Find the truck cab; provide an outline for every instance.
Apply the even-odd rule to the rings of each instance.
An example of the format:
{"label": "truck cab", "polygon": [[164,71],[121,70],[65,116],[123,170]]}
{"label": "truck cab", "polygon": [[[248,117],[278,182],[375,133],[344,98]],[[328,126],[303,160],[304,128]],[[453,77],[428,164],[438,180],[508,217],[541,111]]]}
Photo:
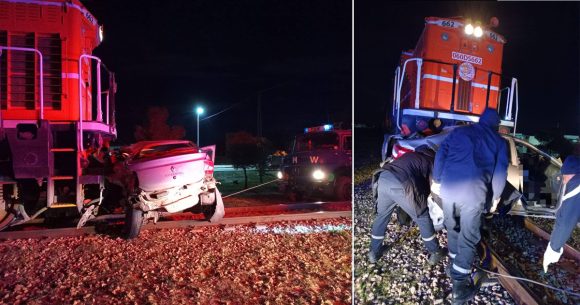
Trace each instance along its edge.
{"label": "truck cab", "polygon": [[352,130],[336,129],[330,124],[316,127],[306,128],[304,133],[295,137],[290,152],[284,159],[280,170],[277,174],[281,182],[280,186],[282,191],[286,193],[292,201],[301,200],[305,197],[309,197],[316,194],[333,197],[338,200],[351,200],[352,166]]}

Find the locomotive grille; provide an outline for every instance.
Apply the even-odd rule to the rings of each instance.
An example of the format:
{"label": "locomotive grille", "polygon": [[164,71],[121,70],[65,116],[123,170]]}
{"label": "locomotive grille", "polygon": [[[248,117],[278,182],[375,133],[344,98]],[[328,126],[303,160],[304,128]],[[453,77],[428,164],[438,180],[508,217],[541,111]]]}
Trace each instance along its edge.
{"label": "locomotive grille", "polygon": [[[35,58],[35,54],[31,52],[13,51],[7,51],[8,63],[8,79],[4,77],[9,83],[8,87],[9,93],[10,107],[30,109],[34,109],[34,105],[36,93],[35,86]],[[9,38],[9,46],[30,48],[34,48],[34,34],[30,33],[10,33]]]}
{"label": "locomotive grille", "polygon": [[[40,94],[39,61],[36,53],[20,51],[4,50],[0,60],[0,100],[2,109],[6,109],[9,101],[9,108],[24,109],[32,110],[37,108]],[[43,54],[44,94],[44,107],[60,110],[62,98],[62,78],[61,41],[58,34],[12,33],[0,30],[0,45],[11,47],[36,48]]]}
{"label": "locomotive grille", "polygon": [[44,78],[44,100],[45,106],[57,110],[61,110],[62,84],[61,40],[58,34],[39,34],[37,40],[37,46],[44,58],[43,68]]}
{"label": "locomotive grille", "polygon": [[471,87],[472,81],[466,81],[460,78],[458,80],[458,92],[457,97],[458,95],[456,106],[456,110],[464,111],[468,111],[470,112],[472,111],[471,102]]}
{"label": "locomotive grille", "polygon": [[[7,61],[6,50],[2,50],[3,54],[0,58],[0,101],[1,109],[6,109],[7,93],[7,82],[6,78],[7,74]],[[0,45],[7,46],[7,31],[0,31]]]}

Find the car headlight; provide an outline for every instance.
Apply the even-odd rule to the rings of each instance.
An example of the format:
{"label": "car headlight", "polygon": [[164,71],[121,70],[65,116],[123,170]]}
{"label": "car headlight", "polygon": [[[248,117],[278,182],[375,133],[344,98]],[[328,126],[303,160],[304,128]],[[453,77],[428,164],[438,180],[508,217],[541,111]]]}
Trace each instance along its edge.
{"label": "car headlight", "polygon": [[283,177],[283,173],[280,171],[278,171],[277,174],[276,173],[278,179],[282,179]]}
{"label": "car headlight", "polygon": [[483,31],[481,27],[480,26],[476,26],[478,27],[475,27],[474,32],[474,36],[478,38],[482,36],[483,35]]}
{"label": "car headlight", "polygon": [[321,180],[325,179],[326,175],[322,170],[318,169],[317,169],[312,173],[312,177],[316,180]]}

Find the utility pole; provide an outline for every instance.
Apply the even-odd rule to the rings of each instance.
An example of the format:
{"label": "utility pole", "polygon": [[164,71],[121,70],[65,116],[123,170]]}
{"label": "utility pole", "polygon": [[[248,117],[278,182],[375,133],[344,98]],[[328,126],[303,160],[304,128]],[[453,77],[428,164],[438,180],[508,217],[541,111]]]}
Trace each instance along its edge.
{"label": "utility pole", "polygon": [[258,93],[257,104],[257,137],[260,138],[262,137],[262,121],[261,104],[261,100],[262,92],[264,92],[265,91],[261,91]]}

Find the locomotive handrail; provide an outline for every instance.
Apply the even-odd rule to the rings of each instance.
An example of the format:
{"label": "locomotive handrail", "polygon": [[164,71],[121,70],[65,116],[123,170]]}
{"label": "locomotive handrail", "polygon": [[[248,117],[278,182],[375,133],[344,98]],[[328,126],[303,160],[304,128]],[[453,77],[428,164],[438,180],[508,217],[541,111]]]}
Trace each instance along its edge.
{"label": "locomotive handrail", "polygon": [[39,91],[40,95],[40,120],[44,120],[44,103],[43,76],[44,78],[43,71],[43,58],[42,54],[39,50],[34,48],[14,47],[0,46],[0,50],[22,51],[27,52],[35,52],[39,57],[39,63],[40,61],[39,70],[40,74],[39,77],[40,87]]}
{"label": "locomotive handrail", "polygon": [[[430,59],[423,59],[424,62],[429,62],[448,65],[454,65],[458,63],[453,63],[441,61]],[[502,76],[502,74],[488,70],[483,69],[479,69],[477,70],[486,72],[491,73],[498,76]]]}
{"label": "locomotive handrail", "polygon": [[[508,91],[508,98],[506,101],[506,112],[504,118],[510,121],[512,120],[512,112],[513,98],[512,94],[513,90],[507,87]],[[478,69],[479,71],[488,72],[488,82],[486,88],[487,91],[486,96],[486,108],[488,105],[489,93],[491,86],[491,75],[495,75],[500,77],[503,75],[489,70],[482,69]],[[457,64],[440,61],[428,59],[424,59],[425,62],[430,62],[448,65],[455,65]],[[501,102],[501,90],[498,90],[499,94],[498,95],[498,113],[500,108]],[[511,87],[514,88],[514,79],[516,82],[515,84],[517,88],[517,79],[512,78],[512,83]],[[454,77],[453,81],[454,85],[457,82],[456,77]],[[454,93],[452,96],[452,108],[453,108]],[[518,109],[516,106],[516,118]],[[514,120],[514,131],[516,122]],[[516,97],[516,103],[517,101],[517,95]],[[451,108],[450,111],[454,111]]]}
{"label": "locomotive handrail", "polygon": [[393,91],[393,99],[392,116],[394,117],[395,112],[395,108],[394,106],[396,102],[397,95],[397,91],[400,73],[400,68],[398,65],[395,71],[395,77]]}
{"label": "locomotive handrail", "polygon": [[[409,61],[417,61],[418,68],[417,71],[415,102],[415,109],[419,109],[420,88],[421,70],[421,66],[423,62],[429,62],[447,65],[456,66],[456,63],[452,63],[429,59],[425,59],[418,57],[408,59],[404,61],[402,72],[400,66],[397,66],[395,73],[395,83],[392,114],[394,116],[396,111],[396,127],[401,131],[400,122],[400,109],[402,84],[405,78],[406,66]],[[519,104],[517,88],[518,88],[518,82],[516,78],[512,78],[512,82],[510,87],[507,87],[508,93],[505,112],[504,119],[509,121],[513,121],[515,135],[519,108]],[[496,75],[501,78],[502,74],[483,69],[478,69],[479,71],[488,72],[488,77],[486,99],[486,106],[487,108],[489,97],[489,91],[491,87],[491,76]],[[501,91],[506,89],[498,90],[498,100],[497,107],[499,112],[501,104]],[[452,99],[449,111],[453,112],[454,96],[455,90],[452,88]],[[457,77],[455,73],[451,81],[454,86],[457,81]],[[514,103],[514,90],[515,92],[515,117],[512,116]]]}
{"label": "locomotive handrail", "polygon": [[[512,84],[510,92],[510,95],[513,97],[514,90],[515,92],[515,104],[516,110],[515,109],[514,127],[513,134],[515,137],[516,131],[518,117],[519,107],[518,85],[518,81],[516,78],[512,78]],[[513,102],[513,98],[511,99],[509,101],[510,111],[509,116],[509,120],[511,120],[511,109]]]}
{"label": "locomotive handrail", "polygon": [[[498,99],[498,113],[499,113],[501,108],[500,106],[501,96],[503,91],[506,90],[508,91],[507,96],[507,98],[508,100],[510,95],[511,89],[510,87],[504,87],[503,89],[499,90]],[[506,108],[504,111],[504,117],[505,119],[508,115],[508,108],[506,104]]]}
{"label": "locomotive handrail", "polygon": [[[399,122],[400,118],[400,93],[402,86],[403,81],[407,64],[412,61],[417,61],[418,68],[417,79],[417,93],[415,101],[416,108],[418,106],[418,102],[420,90],[420,75],[422,60],[424,59],[420,58],[411,58],[409,59],[408,59],[404,62],[402,71],[399,76],[399,82],[396,89],[397,91],[396,99],[397,115],[396,123],[399,130],[401,129],[400,126]],[[397,69],[399,68],[398,66]]]}
{"label": "locomotive handrail", "polygon": [[[91,59],[97,61],[97,103],[97,116],[96,120],[99,122],[103,122],[102,103],[102,96],[103,92],[101,90],[101,66],[103,66],[101,59],[95,56],[87,54],[82,54],[79,58],[79,129],[78,136],[79,150],[83,152],[84,148],[82,143],[83,127],[83,119],[84,113],[82,93],[82,85],[83,81],[82,76],[82,67],[83,59]],[[106,99],[107,104],[106,107],[106,111],[107,119],[106,124],[109,125],[109,93],[110,92],[106,91],[107,96]],[[90,119],[92,122],[92,114]],[[105,65],[105,69],[108,70]]]}

